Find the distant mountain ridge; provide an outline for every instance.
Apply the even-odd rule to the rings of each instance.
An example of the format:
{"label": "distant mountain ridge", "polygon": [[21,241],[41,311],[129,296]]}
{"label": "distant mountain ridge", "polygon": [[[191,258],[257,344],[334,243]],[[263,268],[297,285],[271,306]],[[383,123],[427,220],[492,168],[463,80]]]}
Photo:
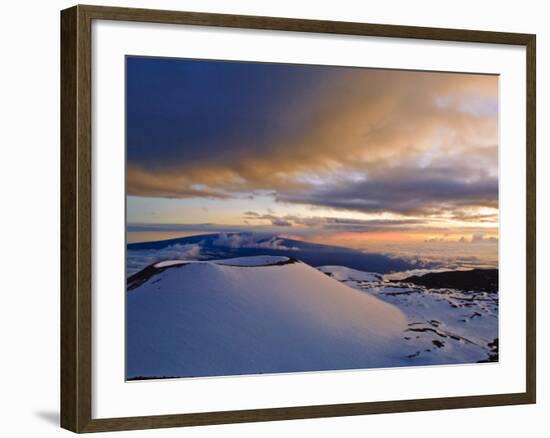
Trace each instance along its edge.
{"label": "distant mountain ridge", "polygon": [[[128,251],[143,251],[162,250],[177,245],[199,245],[201,249],[201,259],[216,259],[265,255],[294,257],[312,266],[335,265],[346,266],[353,269],[372,272],[385,273],[413,269],[419,266],[404,259],[391,257],[382,254],[370,253],[348,248],[313,243],[281,237],[272,234],[263,236],[250,233],[214,233],[152,242],[132,243],[127,245]],[[237,241],[241,237],[248,243],[239,246]]]}

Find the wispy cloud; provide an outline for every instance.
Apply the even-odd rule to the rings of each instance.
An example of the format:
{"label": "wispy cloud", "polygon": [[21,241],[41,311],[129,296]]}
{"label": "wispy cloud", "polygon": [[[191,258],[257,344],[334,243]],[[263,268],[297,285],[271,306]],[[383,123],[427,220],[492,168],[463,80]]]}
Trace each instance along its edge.
{"label": "wispy cloud", "polygon": [[290,247],[284,244],[283,240],[277,236],[256,234],[254,233],[230,234],[222,233],[211,243],[215,246],[230,248],[258,248],[278,250],[285,250],[298,251],[298,247]]}
{"label": "wispy cloud", "polygon": [[365,181],[355,182],[314,189],[279,194],[277,198],[280,202],[287,202],[318,205],[340,209],[353,210],[363,212],[391,212],[430,215],[467,207],[487,207],[496,208],[498,204],[498,181],[496,177],[488,175],[482,170],[466,172],[464,168],[446,167],[434,167],[423,169],[400,166],[371,172]]}
{"label": "wispy cloud", "polygon": [[200,244],[175,244],[159,250],[127,250],[126,264],[127,276],[129,276],[141,270],[149,265],[160,261],[169,260],[195,260],[201,258],[201,248]]}

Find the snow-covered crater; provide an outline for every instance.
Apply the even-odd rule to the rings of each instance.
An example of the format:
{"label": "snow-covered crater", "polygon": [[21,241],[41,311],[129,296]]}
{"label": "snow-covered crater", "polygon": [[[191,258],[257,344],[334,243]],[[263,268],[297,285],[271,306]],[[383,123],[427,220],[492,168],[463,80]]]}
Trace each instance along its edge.
{"label": "snow-covered crater", "polygon": [[143,275],[127,295],[127,378],[180,377],[289,372],[394,366],[399,363],[399,348],[403,331],[407,329],[407,319],[398,308],[375,297],[351,288],[311,267],[288,257],[261,256],[218,261],[158,263],[135,275]]}

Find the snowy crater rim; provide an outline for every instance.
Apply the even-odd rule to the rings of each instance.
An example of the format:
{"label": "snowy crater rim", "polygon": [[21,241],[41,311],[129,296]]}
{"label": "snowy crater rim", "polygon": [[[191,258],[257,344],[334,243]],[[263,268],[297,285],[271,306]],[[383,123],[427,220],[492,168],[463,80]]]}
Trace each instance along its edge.
{"label": "snowy crater rim", "polygon": [[179,266],[189,264],[213,264],[234,267],[260,267],[279,266],[289,264],[297,263],[300,261],[292,257],[284,256],[274,256],[267,255],[261,256],[240,257],[227,259],[213,260],[166,260],[158,262],[153,265],[154,268],[165,268]]}

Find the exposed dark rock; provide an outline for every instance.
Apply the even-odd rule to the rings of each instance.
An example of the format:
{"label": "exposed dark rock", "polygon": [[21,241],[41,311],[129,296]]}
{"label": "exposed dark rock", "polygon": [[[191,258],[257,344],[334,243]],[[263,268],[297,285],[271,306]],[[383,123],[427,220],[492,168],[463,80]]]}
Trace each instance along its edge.
{"label": "exposed dark rock", "polygon": [[478,363],[497,362],[499,361],[499,339],[495,338],[493,341],[488,343],[487,346],[491,349],[487,358],[482,360],[478,361]]}
{"label": "exposed dark rock", "polygon": [[261,267],[276,266],[280,266],[292,264],[301,262],[299,260],[293,257],[288,257],[287,255],[286,260],[282,260],[277,262],[261,265],[243,265],[239,264],[237,265],[233,265],[226,263],[223,264],[223,266],[242,267],[244,268],[249,267]]}
{"label": "exposed dark rock", "polygon": [[432,340],[432,344],[438,348],[443,348],[445,344],[443,341],[437,340]]}
{"label": "exposed dark rock", "polygon": [[422,291],[417,289],[413,289],[407,288],[410,289],[406,291],[392,292],[382,292],[379,294],[384,295],[391,296],[410,295],[418,293],[421,293]]}
{"label": "exposed dark rock", "polygon": [[429,273],[422,276],[411,276],[399,282],[407,282],[424,286],[428,288],[449,288],[463,290],[467,291],[498,292],[498,269],[475,269],[467,271],[452,271],[433,273]]}
{"label": "exposed dark rock", "polygon": [[155,263],[148,266],[142,270],[134,274],[127,279],[127,291],[133,290],[146,282],[151,278],[169,268],[179,268],[183,266],[187,265],[187,263],[183,263],[169,266],[161,267],[155,267],[156,263]]}
{"label": "exposed dark rock", "polygon": [[[443,337],[447,337],[449,336],[436,330],[432,328],[428,327],[424,327],[422,328],[409,328],[405,331],[420,332],[422,333],[427,332],[432,332],[437,335]],[[460,338],[456,338],[457,340]]]}

